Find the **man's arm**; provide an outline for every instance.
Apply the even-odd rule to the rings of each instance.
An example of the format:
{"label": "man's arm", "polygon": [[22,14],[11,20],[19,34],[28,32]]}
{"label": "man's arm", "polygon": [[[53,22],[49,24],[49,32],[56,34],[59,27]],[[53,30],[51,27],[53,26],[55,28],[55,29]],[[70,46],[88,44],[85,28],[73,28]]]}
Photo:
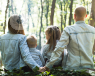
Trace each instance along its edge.
{"label": "man's arm", "polygon": [[93,55],[94,55],[95,47],[95,41],[94,39],[93,51]]}

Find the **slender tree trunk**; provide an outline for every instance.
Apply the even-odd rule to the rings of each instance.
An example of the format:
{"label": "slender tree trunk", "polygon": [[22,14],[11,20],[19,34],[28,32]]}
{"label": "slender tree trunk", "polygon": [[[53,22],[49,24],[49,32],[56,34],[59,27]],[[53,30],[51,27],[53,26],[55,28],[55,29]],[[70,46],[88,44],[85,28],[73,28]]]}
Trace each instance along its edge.
{"label": "slender tree trunk", "polygon": [[63,32],[62,23],[63,25],[63,20],[62,9],[62,1],[61,3],[61,33]]}
{"label": "slender tree trunk", "polygon": [[49,6],[49,2],[50,1],[46,0],[46,7],[47,11],[46,16],[46,26],[48,26],[48,18]]}
{"label": "slender tree trunk", "polygon": [[29,22],[31,14],[30,11],[31,13],[31,8],[30,10],[31,6],[30,0],[28,0],[28,25],[27,30],[29,33]]}
{"label": "slender tree trunk", "polygon": [[13,0],[11,0],[11,6],[13,15],[14,14],[13,7]]}
{"label": "slender tree trunk", "polygon": [[73,4],[73,0],[71,0],[70,9],[70,14],[69,21],[69,25],[71,25],[72,15],[72,10]]}
{"label": "slender tree trunk", "polygon": [[52,3],[51,11],[50,20],[50,25],[53,25],[54,14],[55,4],[56,0],[53,0]]}
{"label": "slender tree trunk", "polygon": [[42,0],[41,1],[41,24],[39,34],[39,49],[41,49],[41,30],[43,26],[42,21],[43,13],[43,9]]}
{"label": "slender tree trunk", "polygon": [[[66,26],[67,15],[66,13],[65,15],[64,18],[64,29]],[[64,12],[65,10],[67,14],[67,8],[68,7],[64,5]],[[64,3],[65,3],[65,2],[64,1]]]}
{"label": "slender tree trunk", "polygon": [[5,18],[4,29],[4,34],[5,34],[6,22],[7,16],[7,12],[9,4],[9,0],[7,0],[7,4],[5,12]]}
{"label": "slender tree trunk", "polygon": [[95,0],[92,0],[92,4],[91,11],[89,24],[94,27],[95,25]]}
{"label": "slender tree trunk", "polygon": [[17,10],[15,6],[15,12],[16,14],[16,10]]}

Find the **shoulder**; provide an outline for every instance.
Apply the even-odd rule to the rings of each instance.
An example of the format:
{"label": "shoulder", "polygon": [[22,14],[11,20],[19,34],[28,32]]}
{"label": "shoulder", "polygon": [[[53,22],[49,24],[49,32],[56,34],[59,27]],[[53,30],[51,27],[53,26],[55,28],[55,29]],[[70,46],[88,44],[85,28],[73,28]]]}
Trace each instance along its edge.
{"label": "shoulder", "polygon": [[37,49],[35,49],[35,53],[39,55],[41,55],[41,51]]}
{"label": "shoulder", "polygon": [[91,32],[95,33],[95,27],[94,27],[90,25],[86,25],[90,31]]}
{"label": "shoulder", "polygon": [[45,46],[44,44],[42,48],[45,49],[47,49],[51,46],[49,44],[45,44]]}
{"label": "shoulder", "polygon": [[43,47],[49,47],[50,45],[51,44],[47,44],[43,45]]}
{"label": "shoulder", "polygon": [[48,51],[50,46],[49,44],[45,44],[41,49],[41,53],[44,53]]}
{"label": "shoulder", "polygon": [[26,42],[26,36],[21,34],[16,34],[16,38],[20,40],[20,41],[25,40]]}

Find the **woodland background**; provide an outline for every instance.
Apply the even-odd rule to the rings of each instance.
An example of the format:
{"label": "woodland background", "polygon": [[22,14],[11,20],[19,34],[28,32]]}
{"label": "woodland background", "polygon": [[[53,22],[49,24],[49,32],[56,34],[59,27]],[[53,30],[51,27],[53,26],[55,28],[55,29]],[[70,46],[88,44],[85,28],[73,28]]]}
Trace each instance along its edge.
{"label": "woodland background", "polygon": [[94,26],[95,24],[95,8],[94,10],[95,4],[95,0],[0,0],[0,35],[4,35],[2,34],[7,33],[8,29],[7,27],[8,25],[8,20],[11,15],[16,14],[20,15],[22,19],[25,32],[26,36],[31,35],[36,35],[38,42],[37,40],[38,47],[37,45],[37,49],[41,49],[42,46],[46,43],[45,34],[46,33],[44,33],[47,26],[54,25],[59,27],[61,31],[62,32],[65,27],[68,26],[69,26],[75,23],[74,18],[73,20],[74,11],[77,6],[81,6],[81,5],[86,7],[87,11],[87,15],[88,15],[86,19],[85,20],[86,23],[92,25],[90,26]]}

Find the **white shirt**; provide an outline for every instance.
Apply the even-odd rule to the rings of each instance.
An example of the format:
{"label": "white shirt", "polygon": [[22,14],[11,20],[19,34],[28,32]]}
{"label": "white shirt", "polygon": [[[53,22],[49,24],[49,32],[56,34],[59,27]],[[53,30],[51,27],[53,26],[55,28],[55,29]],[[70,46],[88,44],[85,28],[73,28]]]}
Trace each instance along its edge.
{"label": "white shirt", "polygon": [[75,70],[79,69],[86,68],[91,68],[95,67],[93,65],[93,56],[92,51],[94,43],[95,37],[95,28],[89,25],[85,24],[85,22],[83,21],[78,21],[73,25],[69,26],[65,28],[58,43],[57,44],[55,49],[51,56],[50,61],[50,62],[46,64],[46,67],[51,68],[52,66],[58,59],[62,53],[65,47],[66,46],[67,46],[67,50],[68,52],[66,64],[65,69],[70,69],[68,70],[73,69],[77,69]]}

